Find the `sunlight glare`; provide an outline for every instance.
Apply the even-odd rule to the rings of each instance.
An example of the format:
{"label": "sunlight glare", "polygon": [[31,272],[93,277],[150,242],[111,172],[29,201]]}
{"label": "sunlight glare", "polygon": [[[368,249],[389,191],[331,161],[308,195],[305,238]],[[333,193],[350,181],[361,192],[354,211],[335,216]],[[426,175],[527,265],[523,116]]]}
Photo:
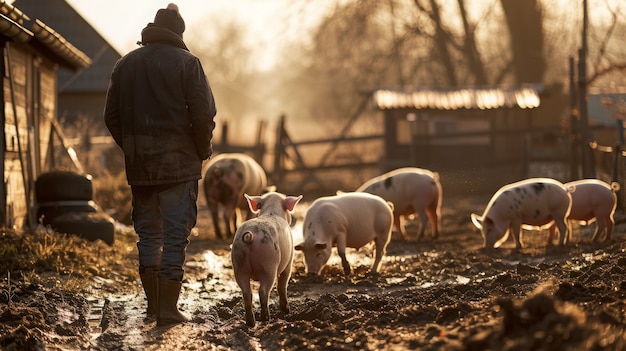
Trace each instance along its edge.
{"label": "sunlight glare", "polygon": [[225,259],[215,254],[213,251],[207,250],[203,255],[204,260],[205,258],[206,266],[209,271],[215,273],[213,274],[219,275],[219,272],[222,272],[224,267]]}

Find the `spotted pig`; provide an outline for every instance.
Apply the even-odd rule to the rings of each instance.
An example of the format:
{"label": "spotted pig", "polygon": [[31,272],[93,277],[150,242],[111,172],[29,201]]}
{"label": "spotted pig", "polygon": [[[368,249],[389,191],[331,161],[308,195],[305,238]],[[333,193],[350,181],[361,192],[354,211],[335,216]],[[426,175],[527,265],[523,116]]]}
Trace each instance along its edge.
{"label": "spotted pig", "polygon": [[507,239],[509,230],[512,234],[517,249],[523,247],[520,235],[522,225],[538,227],[543,227],[554,222],[559,231],[559,245],[564,245],[569,237],[569,229],[567,221],[571,206],[571,195],[561,182],[548,178],[531,178],[503,186],[493,195],[482,216],[471,214],[472,222],[481,230],[486,248],[497,248]]}
{"label": "spotted pig", "polygon": [[212,158],[207,165],[203,181],[205,197],[210,211],[215,233],[218,238],[223,238],[219,223],[219,206],[223,205],[223,220],[227,237],[231,237],[237,227],[238,217],[242,220],[252,217],[243,193],[254,194],[261,194],[267,187],[267,176],[261,165],[248,155],[239,153],[222,153]]}

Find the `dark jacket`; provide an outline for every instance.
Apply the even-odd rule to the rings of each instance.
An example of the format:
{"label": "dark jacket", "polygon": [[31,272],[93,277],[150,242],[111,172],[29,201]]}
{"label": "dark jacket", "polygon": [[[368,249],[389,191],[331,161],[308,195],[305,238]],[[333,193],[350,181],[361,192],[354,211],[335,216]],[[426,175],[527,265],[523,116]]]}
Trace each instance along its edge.
{"label": "dark jacket", "polygon": [[212,92],[199,59],[188,51],[181,37],[164,28],[149,24],[142,32],[143,46],[127,54],[117,62],[112,72],[107,95],[104,116],[105,123],[115,141],[124,152],[127,180],[130,185],[153,185],[182,182],[201,179],[202,160],[210,158],[212,151],[211,143],[215,122],[216,109]]}

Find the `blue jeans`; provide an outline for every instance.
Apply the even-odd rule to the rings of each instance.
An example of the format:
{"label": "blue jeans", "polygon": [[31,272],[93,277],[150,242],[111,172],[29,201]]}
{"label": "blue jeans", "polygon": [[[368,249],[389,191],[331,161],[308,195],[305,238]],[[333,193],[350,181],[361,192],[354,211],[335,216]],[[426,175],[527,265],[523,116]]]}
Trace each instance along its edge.
{"label": "blue jeans", "polygon": [[149,186],[131,186],[132,196],[132,219],[135,231],[139,239],[137,243],[139,258],[139,273],[150,267],[159,268],[159,279],[182,281],[187,247],[191,230],[196,225],[197,215],[198,180],[180,183]]}

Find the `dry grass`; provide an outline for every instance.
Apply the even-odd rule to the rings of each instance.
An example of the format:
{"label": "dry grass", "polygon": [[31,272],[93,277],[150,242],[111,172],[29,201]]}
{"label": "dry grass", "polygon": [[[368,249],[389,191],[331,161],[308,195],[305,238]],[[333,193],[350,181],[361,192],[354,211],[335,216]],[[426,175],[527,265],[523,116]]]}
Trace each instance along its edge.
{"label": "dry grass", "polygon": [[127,225],[131,224],[130,213],[131,215],[132,202],[130,186],[127,183],[125,172],[120,172],[115,175],[100,177],[94,177],[92,181],[94,188],[94,200],[98,206],[105,210],[110,215],[118,221]]}
{"label": "dry grass", "polygon": [[112,279],[130,284],[137,278],[136,267],[136,257],[135,234],[129,230],[117,230],[115,244],[110,246],[101,241],[91,242],[76,236],[56,233],[40,227],[31,231],[19,231],[2,228],[0,235],[3,244],[0,248],[0,270],[3,276],[1,284],[4,291],[10,288],[10,280],[28,284],[40,284],[49,288],[61,287],[65,290],[83,292],[91,286],[90,282],[96,277],[107,279]]}

